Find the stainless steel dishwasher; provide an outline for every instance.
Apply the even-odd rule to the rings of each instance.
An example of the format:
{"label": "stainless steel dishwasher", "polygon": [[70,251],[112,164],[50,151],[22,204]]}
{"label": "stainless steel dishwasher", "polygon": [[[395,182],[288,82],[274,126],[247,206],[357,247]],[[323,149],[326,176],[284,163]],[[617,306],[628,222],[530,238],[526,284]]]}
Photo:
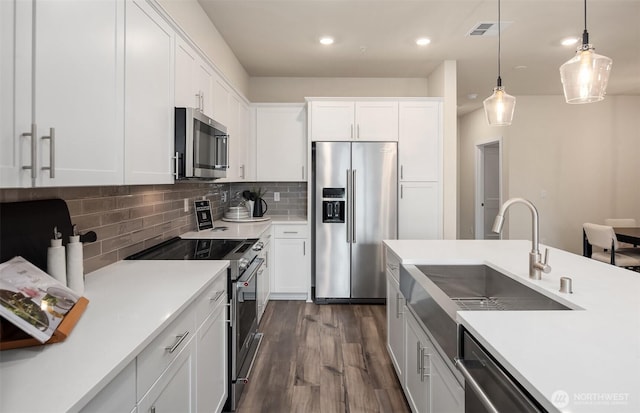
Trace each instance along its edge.
{"label": "stainless steel dishwasher", "polygon": [[528,392],[513,378],[504,369],[464,327],[460,327],[459,356],[456,360],[456,366],[464,376],[465,384],[465,413],[512,413],[547,412],[547,410],[540,406]]}

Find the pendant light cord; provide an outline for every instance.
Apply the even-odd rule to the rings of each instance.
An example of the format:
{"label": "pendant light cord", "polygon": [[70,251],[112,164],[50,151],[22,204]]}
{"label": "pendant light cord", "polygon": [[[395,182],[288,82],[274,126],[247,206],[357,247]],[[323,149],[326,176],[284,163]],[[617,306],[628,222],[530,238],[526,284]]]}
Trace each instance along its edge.
{"label": "pendant light cord", "polygon": [[501,11],[500,0],[498,0],[498,73],[497,86],[500,87],[502,86],[501,75]]}
{"label": "pendant light cord", "polygon": [[583,42],[583,49],[585,49],[585,44],[586,46],[589,42],[589,36],[587,30],[587,2],[588,1],[584,0],[584,23]]}

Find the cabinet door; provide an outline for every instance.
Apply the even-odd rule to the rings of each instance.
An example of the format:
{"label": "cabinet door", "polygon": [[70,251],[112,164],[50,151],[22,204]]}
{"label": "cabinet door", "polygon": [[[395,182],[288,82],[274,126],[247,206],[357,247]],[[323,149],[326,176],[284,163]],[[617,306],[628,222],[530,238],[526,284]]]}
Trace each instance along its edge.
{"label": "cabinet door", "polygon": [[399,286],[388,269],[387,271],[387,348],[400,383],[404,387],[405,383],[404,372],[404,313],[403,296],[399,290]]}
{"label": "cabinet door", "polygon": [[213,105],[212,114],[213,119],[226,126],[228,125],[229,109],[229,101],[230,93],[228,87],[224,81],[219,75],[215,74],[212,80]]}
{"label": "cabinet door", "polygon": [[308,255],[309,251],[306,239],[274,239],[274,266],[272,292],[277,293],[291,293],[306,294],[308,287],[309,270],[308,265]]}
{"label": "cabinet door", "polygon": [[442,224],[440,200],[440,190],[439,183],[435,182],[400,182],[399,213],[398,218],[399,224],[398,239],[442,239]]}
{"label": "cabinet door", "polygon": [[250,110],[248,105],[240,100],[238,120],[241,145],[240,143],[241,150],[238,159],[240,170],[238,181],[255,181],[255,147],[250,144],[251,129],[250,125],[251,123]]}
{"label": "cabinet door", "polygon": [[173,120],[174,104],[174,33],[171,28],[156,11],[143,0],[127,1],[126,24],[125,109],[125,184],[153,184],[172,183],[174,136]]}
{"label": "cabinet door", "polygon": [[302,105],[289,106],[282,106],[258,107],[256,113],[257,147],[257,181],[306,181],[308,172],[306,162],[307,158],[306,147],[306,112]]}
{"label": "cabinet door", "polygon": [[399,102],[399,155],[400,181],[440,181],[440,165],[441,151],[440,147],[441,137],[441,102]]}
{"label": "cabinet door", "polygon": [[[29,107],[21,108],[19,100],[28,105],[30,93],[22,97],[14,93],[20,86],[19,80],[20,74],[14,70],[17,63],[16,52],[21,49],[16,43],[17,40],[14,17],[19,9],[13,1],[0,1],[0,57],[0,110],[0,162],[0,188],[15,187],[21,186],[20,178],[22,174],[20,156],[20,139],[28,139],[18,136],[23,132],[29,131],[14,130],[16,119],[15,112],[21,110],[25,113],[29,114]],[[27,186],[31,184],[29,174],[25,174],[27,179],[22,185]],[[30,120],[26,119],[22,127],[28,127]],[[24,74],[22,79],[30,79],[29,74]],[[25,57],[29,55],[28,50],[21,55]],[[26,88],[29,92],[29,82]]]}
{"label": "cabinet door", "polygon": [[414,413],[427,413],[432,411],[431,406],[431,383],[428,369],[429,365],[425,367],[424,361],[427,348],[426,344],[428,339],[417,322],[410,313],[407,313],[405,319],[405,394],[408,402],[411,408]]}
{"label": "cabinet door", "polygon": [[398,102],[384,101],[386,102],[372,102],[364,101],[355,103],[355,119],[356,129],[354,135],[357,140],[366,141],[398,141]]}
{"label": "cabinet door", "polygon": [[227,176],[225,180],[232,182],[242,181],[244,173],[245,164],[243,163],[244,155],[247,149],[243,133],[242,134],[239,116],[240,114],[240,101],[235,95],[231,95],[228,100],[228,111],[229,117],[227,125],[229,136],[229,167],[227,170]]}
{"label": "cabinet door", "polygon": [[464,413],[464,388],[457,382],[452,374],[431,344],[431,353],[428,360],[430,364],[428,368],[431,377],[432,405],[433,412],[452,413]]}
{"label": "cabinet door", "polygon": [[311,123],[311,141],[348,141],[354,139],[355,135],[355,126],[354,122],[355,116],[355,107],[354,102],[342,101],[314,101],[310,103]]}
{"label": "cabinet door", "polygon": [[196,70],[198,63],[198,55],[192,47],[179,37],[176,37],[175,56],[175,107],[199,107],[200,103],[198,95],[199,92],[196,80]]}
{"label": "cabinet door", "polygon": [[[19,186],[31,186],[31,170],[23,170],[22,166],[35,164],[36,176],[35,184],[41,186],[106,185],[123,184],[123,143],[122,122],[124,7],[122,2],[114,0],[91,2],[80,0],[66,1],[16,2],[16,77],[15,138],[23,150],[11,161],[19,166]],[[37,125],[37,135],[33,138],[37,149],[35,160],[31,160],[30,149],[32,138],[20,136],[30,131],[32,123]],[[10,6],[3,4],[3,9]]]}
{"label": "cabinet door", "polygon": [[138,403],[138,412],[143,413],[170,413],[179,412],[190,413],[195,412],[195,383],[196,363],[195,342],[192,338],[182,350],[175,360],[170,364],[166,371],[162,374],[151,388]]}
{"label": "cabinet door", "polygon": [[136,408],[136,362],[132,361],[104,388],[86,405],[80,411],[80,413],[92,413],[96,412],[107,413],[115,413],[128,412]]}
{"label": "cabinet door", "polygon": [[214,107],[213,94],[214,69],[207,63],[198,56],[195,68],[196,91],[195,92],[201,100],[200,107],[203,113],[209,117],[214,117],[213,105]]}
{"label": "cabinet door", "polygon": [[218,306],[204,323],[198,332],[197,337],[197,412],[221,412],[227,397],[227,367],[227,357],[228,353],[227,342],[226,305],[222,304]]}

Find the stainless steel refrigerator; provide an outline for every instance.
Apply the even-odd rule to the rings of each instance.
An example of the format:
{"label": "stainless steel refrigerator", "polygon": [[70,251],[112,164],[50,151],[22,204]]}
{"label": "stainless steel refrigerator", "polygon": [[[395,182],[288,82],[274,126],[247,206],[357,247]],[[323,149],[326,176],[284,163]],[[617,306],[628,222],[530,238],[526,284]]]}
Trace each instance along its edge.
{"label": "stainless steel refrigerator", "polygon": [[397,142],[314,142],[313,146],[314,190],[313,208],[314,222],[314,249],[313,260],[315,301],[320,302],[330,300],[361,301],[377,301],[385,298],[386,288],[382,239],[397,239]]}

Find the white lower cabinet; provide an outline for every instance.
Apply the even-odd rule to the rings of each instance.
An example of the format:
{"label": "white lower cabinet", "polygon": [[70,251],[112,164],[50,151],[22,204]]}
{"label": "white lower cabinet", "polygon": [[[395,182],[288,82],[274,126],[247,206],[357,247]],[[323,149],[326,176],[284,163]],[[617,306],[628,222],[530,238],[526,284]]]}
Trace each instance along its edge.
{"label": "white lower cabinet", "polygon": [[119,374],[86,405],[79,411],[82,413],[92,413],[96,412],[107,413],[117,413],[135,411],[136,407],[136,364],[133,360]]}
{"label": "white lower cabinet", "polygon": [[186,413],[195,412],[195,382],[196,360],[195,341],[191,338],[184,346],[181,352],[160,377],[138,404],[138,411],[141,413],[162,413],[181,412]]}
{"label": "white lower cabinet", "polygon": [[273,226],[274,231],[273,252],[273,264],[271,290],[270,299],[307,299],[308,295],[310,272],[310,249],[307,226],[303,225],[278,224]]}
{"label": "white lower cabinet", "polygon": [[464,413],[464,389],[457,381],[423,329],[410,311],[405,311],[405,384],[404,389],[407,400],[414,413]]}
{"label": "white lower cabinet", "polygon": [[223,301],[206,320],[198,331],[197,336],[197,391],[196,412],[221,412],[227,397],[227,376],[226,372],[227,338],[226,306]]}
{"label": "white lower cabinet", "polygon": [[387,270],[387,349],[394,367],[400,383],[404,384],[405,380],[404,375],[404,355],[405,351],[404,314],[403,296],[400,292],[398,282],[388,268]]}

